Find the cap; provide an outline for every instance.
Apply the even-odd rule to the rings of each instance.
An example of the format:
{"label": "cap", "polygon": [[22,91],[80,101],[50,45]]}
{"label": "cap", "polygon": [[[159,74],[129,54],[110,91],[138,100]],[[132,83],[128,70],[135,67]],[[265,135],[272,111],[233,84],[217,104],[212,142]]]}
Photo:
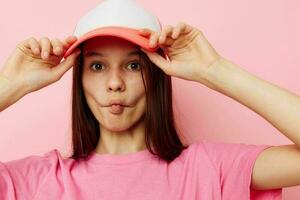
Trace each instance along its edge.
{"label": "cap", "polygon": [[[113,36],[121,38],[129,41],[138,45],[147,50],[152,51],[156,51],[161,47],[157,46],[153,48],[149,46],[149,38],[143,36],[138,33],[139,29],[143,28],[147,28],[153,31],[157,32],[161,32],[162,27],[159,19],[133,0],[103,0],[101,3],[87,13],[80,19],[75,28],[74,33],[78,40],[70,46],[64,54],[64,58],[70,55],[75,48],[85,41],[92,38],[102,36]],[[166,52],[163,52],[165,58],[167,58]]]}

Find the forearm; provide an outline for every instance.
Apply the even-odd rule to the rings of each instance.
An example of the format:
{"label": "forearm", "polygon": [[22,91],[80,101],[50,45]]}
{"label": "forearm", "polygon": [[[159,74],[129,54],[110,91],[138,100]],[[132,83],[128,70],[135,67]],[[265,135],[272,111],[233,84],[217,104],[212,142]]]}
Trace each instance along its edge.
{"label": "forearm", "polygon": [[209,87],[233,99],[246,106],[258,114],[269,122],[283,134],[295,143],[300,149],[300,97],[288,91],[262,79],[250,73],[231,62],[225,59],[221,59],[220,61],[213,64],[206,73],[206,80],[210,85]]}
{"label": "forearm", "polygon": [[25,95],[25,93],[23,90],[21,85],[13,82],[2,75],[0,73],[0,112],[17,101]]}

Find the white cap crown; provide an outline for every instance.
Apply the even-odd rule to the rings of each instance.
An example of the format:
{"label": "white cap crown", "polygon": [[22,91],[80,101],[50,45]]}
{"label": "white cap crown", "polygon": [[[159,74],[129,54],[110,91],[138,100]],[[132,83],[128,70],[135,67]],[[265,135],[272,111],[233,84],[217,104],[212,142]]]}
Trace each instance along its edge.
{"label": "white cap crown", "polygon": [[150,13],[142,7],[135,2],[135,0],[104,0],[100,4],[91,10],[80,19],[76,26],[74,33],[75,36],[80,37],[88,32],[98,28],[110,26],[118,26],[122,27],[139,29],[144,28],[148,28],[156,32],[161,32],[161,25],[158,18]]}

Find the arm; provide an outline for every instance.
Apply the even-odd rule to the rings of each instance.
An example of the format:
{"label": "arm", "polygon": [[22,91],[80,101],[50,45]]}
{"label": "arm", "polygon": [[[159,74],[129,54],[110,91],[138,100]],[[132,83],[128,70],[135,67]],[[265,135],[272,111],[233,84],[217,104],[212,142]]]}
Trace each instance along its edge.
{"label": "arm", "polygon": [[140,34],[149,38],[149,44],[152,48],[158,44],[161,48],[167,52],[169,59],[165,59],[156,53],[142,49],[154,64],[162,69],[168,75],[187,80],[196,81],[233,99],[251,109],[269,122],[283,134],[295,143],[291,145],[275,146],[266,149],[257,157],[253,171],[252,187],[256,189],[272,189],[296,185],[300,185],[300,101],[300,97],[292,93],[266,81],[250,73],[227,60],[217,53],[201,31],[196,28],[185,23],[180,22],[174,27],[168,26],[159,33],[146,29],[141,29]]}
{"label": "arm", "polygon": [[272,189],[300,185],[300,97],[288,91],[266,81],[240,68],[236,65],[225,59],[220,59],[211,66],[207,72],[206,76],[207,86],[233,99],[246,106],[261,116],[269,122],[283,134],[296,144],[276,146],[264,150],[258,157],[255,163],[252,176],[251,187],[255,189]]}
{"label": "arm", "polygon": [[[34,38],[30,38],[19,43],[5,63],[0,74],[0,111],[2,111],[6,108],[20,99],[26,94],[40,89],[59,80],[67,70],[69,70],[74,64],[77,56],[79,55],[80,51],[76,50],[62,62],[61,61],[66,50],[76,41],[76,37],[71,36],[67,38],[62,42],[57,39],[51,40],[48,38],[41,38],[39,42]],[[58,48],[60,50],[53,51]]]}
{"label": "arm", "polygon": [[246,71],[225,59],[220,59],[219,62],[214,63],[207,72],[207,81],[214,87],[213,89],[235,100],[249,108],[258,114],[269,122],[283,134],[296,144],[300,148],[300,97],[286,90],[268,82]]}
{"label": "arm", "polygon": [[2,111],[8,107],[9,106],[16,102],[26,94],[26,93],[21,84],[19,84],[8,79],[1,74],[0,75],[0,111]]}

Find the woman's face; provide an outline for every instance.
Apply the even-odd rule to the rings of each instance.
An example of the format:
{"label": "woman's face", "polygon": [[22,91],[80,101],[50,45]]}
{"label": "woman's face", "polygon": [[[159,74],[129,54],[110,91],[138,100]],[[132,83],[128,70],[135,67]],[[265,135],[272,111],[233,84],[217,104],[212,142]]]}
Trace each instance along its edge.
{"label": "woman's face", "polygon": [[[82,51],[84,57],[83,66],[83,73],[82,82],[85,96],[88,104],[92,112],[100,124],[100,128],[104,128],[109,131],[116,132],[126,131],[142,118],[145,112],[145,105],[146,101],[145,96],[145,91],[142,78],[142,67],[139,61],[138,46],[125,40],[115,37],[96,37],[85,42]],[[120,106],[110,105],[112,100],[120,100],[126,106]]]}

